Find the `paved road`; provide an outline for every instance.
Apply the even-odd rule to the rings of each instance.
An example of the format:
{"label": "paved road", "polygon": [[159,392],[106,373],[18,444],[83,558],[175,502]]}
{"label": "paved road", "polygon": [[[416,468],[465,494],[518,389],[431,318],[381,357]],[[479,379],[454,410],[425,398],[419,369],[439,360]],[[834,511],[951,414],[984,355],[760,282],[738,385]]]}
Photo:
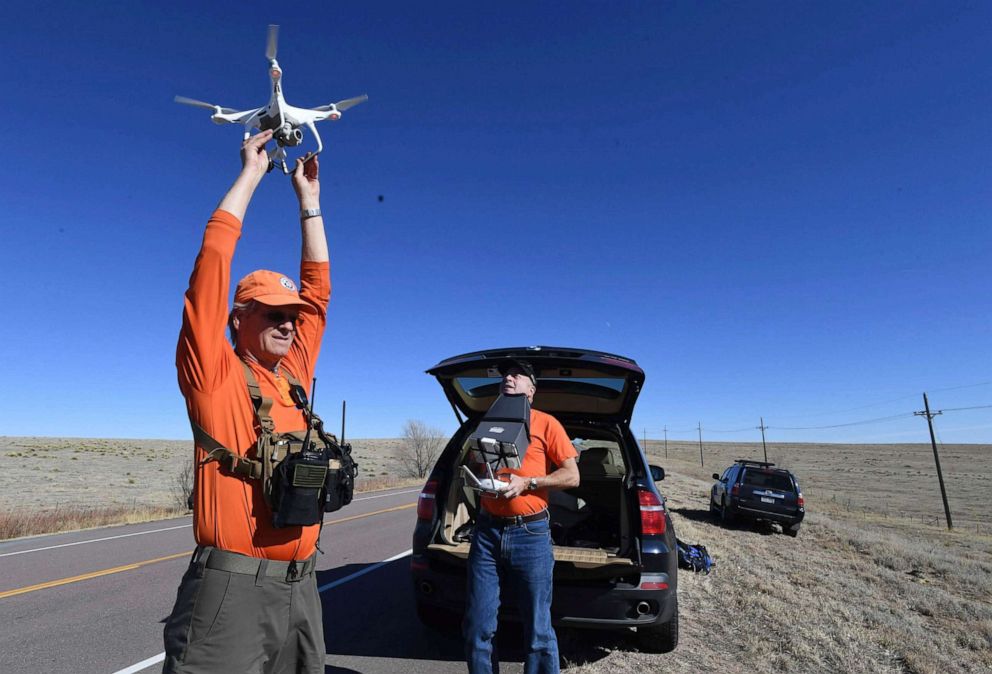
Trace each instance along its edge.
{"label": "paved road", "polygon": [[[110,673],[155,672],[161,670],[162,629],[193,546],[191,526],[188,518],[24,539],[0,543],[0,673]],[[460,642],[423,629],[415,617],[408,569],[410,544],[418,490],[407,488],[359,495],[349,507],[327,516],[321,542],[326,554],[318,557],[318,586],[322,588],[327,655],[326,673],[465,672]],[[520,671],[519,663],[510,662],[505,671]]]}

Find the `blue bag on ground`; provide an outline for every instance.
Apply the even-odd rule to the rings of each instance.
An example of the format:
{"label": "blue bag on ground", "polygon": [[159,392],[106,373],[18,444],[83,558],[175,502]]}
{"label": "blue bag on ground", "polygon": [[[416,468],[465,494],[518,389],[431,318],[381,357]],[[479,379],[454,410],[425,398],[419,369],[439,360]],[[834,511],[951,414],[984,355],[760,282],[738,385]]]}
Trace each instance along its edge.
{"label": "blue bag on ground", "polygon": [[703,572],[708,574],[715,563],[703,545],[695,545],[687,544],[677,539],[678,559],[679,568],[690,569],[696,572]]}

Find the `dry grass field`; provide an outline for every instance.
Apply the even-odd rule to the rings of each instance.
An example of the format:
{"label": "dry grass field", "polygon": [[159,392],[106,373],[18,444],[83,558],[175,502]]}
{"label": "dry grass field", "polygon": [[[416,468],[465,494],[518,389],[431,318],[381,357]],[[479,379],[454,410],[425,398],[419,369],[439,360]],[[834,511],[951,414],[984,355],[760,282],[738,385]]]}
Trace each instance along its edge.
{"label": "dry grass field", "polygon": [[[929,444],[850,445],[802,443],[768,443],[768,461],[795,471],[806,499],[820,509],[832,504],[868,519],[875,517],[911,517],[921,522],[946,524],[932,448]],[[942,470],[955,528],[992,535],[992,518],[988,516],[987,494],[992,478],[992,445],[938,445]],[[650,440],[646,450],[652,461],[666,468],[712,483],[711,473],[720,473],[737,458],[763,460],[762,443],[703,443],[703,467],[700,466],[699,445],[694,442],[669,442],[667,460],[663,442]]]}
{"label": "dry grass field", "polygon": [[[12,536],[166,517],[184,513],[176,496],[176,481],[192,452],[192,441],[18,437],[0,436],[0,472],[5,486],[0,493],[0,539]],[[367,440],[349,440],[360,467],[358,490],[365,490],[421,482],[403,478],[395,457],[400,445],[399,439]]]}
{"label": "dry grass field", "polygon": [[[661,483],[680,539],[705,544],[718,563],[710,575],[679,574],[681,643],[674,653],[662,655],[639,653],[631,633],[561,630],[561,650],[571,674],[613,674],[620,671],[892,672],[992,672],[992,540],[983,491],[992,476],[992,449],[988,446],[944,446],[941,457],[957,528],[947,532],[929,445],[889,445],[769,444],[769,459],[798,472],[809,511],[798,539],[782,536],[775,527],[721,528],[710,519],[707,506],[711,472],[720,472],[735,458],[761,458],[761,444],[704,443],[704,467],[700,467],[698,444],[670,442],[666,459],[663,443],[650,441],[647,448],[653,462],[665,467],[669,476]],[[173,504],[172,483],[191,447],[189,442],[31,438],[0,438],[0,463],[5,485],[0,498],[3,510],[108,507],[167,507]],[[364,481],[396,476],[397,440],[353,441]]]}
{"label": "dry grass field", "polygon": [[745,526],[725,530],[709,518],[707,502],[711,480],[694,477],[681,470],[681,463],[667,461],[668,475],[662,485],[680,539],[705,545],[718,564],[709,575],[679,573],[681,639],[678,649],[666,655],[639,654],[629,634],[606,634],[594,640],[574,629],[562,634],[562,652],[571,664],[567,671],[576,674],[604,674],[623,671],[830,672],[992,672],[992,537],[964,529],[948,532],[946,527],[929,525],[913,518],[865,516],[830,499],[807,498],[808,514],[798,538],[783,536],[777,528]]}

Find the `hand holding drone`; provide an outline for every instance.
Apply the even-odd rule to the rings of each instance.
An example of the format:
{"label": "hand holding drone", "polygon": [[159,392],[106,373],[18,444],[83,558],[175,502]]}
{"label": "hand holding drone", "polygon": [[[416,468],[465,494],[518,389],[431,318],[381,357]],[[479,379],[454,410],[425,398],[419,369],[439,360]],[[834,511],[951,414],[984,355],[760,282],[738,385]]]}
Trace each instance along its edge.
{"label": "hand holding drone", "polygon": [[495,478],[491,467],[487,462],[486,466],[489,477],[480,480],[467,466],[461,466],[463,475],[469,487],[490,495],[499,495],[510,487],[509,482],[501,480]]}
{"label": "hand holding drone", "polygon": [[282,89],[282,71],[276,59],[278,35],[278,25],[269,25],[266,52],[272,89],[268,105],[258,108],[240,111],[177,95],[174,100],[179,103],[212,110],[211,120],[217,124],[236,123],[245,125],[245,140],[251,136],[251,129],[271,131],[278,144],[268,152],[268,171],[278,164],[286,176],[291,173],[287,160],[286,148],[300,145],[303,139],[302,127],[306,127],[313,135],[317,144],[317,150],[309,154],[307,158],[314,157],[322,151],[323,145],[315,126],[316,122],[328,119],[339,121],[342,112],[369,99],[366,94],[310,109],[300,108],[286,104]]}
{"label": "hand holding drone", "polygon": [[272,131],[263,131],[259,133],[244,139],[240,152],[242,165],[242,172],[250,175],[255,186],[269,169],[270,164],[265,146],[272,138]]}
{"label": "hand holding drone", "polygon": [[310,154],[297,159],[292,178],[293,186],[299,201],[301,209],[319,209],[320,202],[319,164],[316,155]]}

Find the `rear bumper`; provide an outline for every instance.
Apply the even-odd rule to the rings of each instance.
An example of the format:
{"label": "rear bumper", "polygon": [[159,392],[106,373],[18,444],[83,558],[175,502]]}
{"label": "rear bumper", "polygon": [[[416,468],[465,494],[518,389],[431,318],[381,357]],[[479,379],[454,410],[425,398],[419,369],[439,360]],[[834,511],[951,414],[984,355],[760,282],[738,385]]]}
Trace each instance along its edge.
{"label": "rear bumper", "polygon": [[[553,623],[560,626],[614,629],[654,625],[668,622],[672,618],[676,591],[674,579],[664,573],[651,576],[652,581],[670,583],[668,589],[645,589],[628,584],[603,582],[574,584],[559,581],[554,584],[551,614]],[[464,614],[466,580],[464,569],[431,561],[425,556],[415,554],[410,562],[416,602],[428,605],[460,615]],[[504,592],[499,619],[518,620],[518,615],[511,598]]]}
{"label": "rear bumper", "polygon": [[778,523],[785,525],[793,525],[802,522],[804,518],[804,511],[792,514],[777,513],[739,505],[730,507],[730,512],[739,517],[756,521],[766,521]]}

